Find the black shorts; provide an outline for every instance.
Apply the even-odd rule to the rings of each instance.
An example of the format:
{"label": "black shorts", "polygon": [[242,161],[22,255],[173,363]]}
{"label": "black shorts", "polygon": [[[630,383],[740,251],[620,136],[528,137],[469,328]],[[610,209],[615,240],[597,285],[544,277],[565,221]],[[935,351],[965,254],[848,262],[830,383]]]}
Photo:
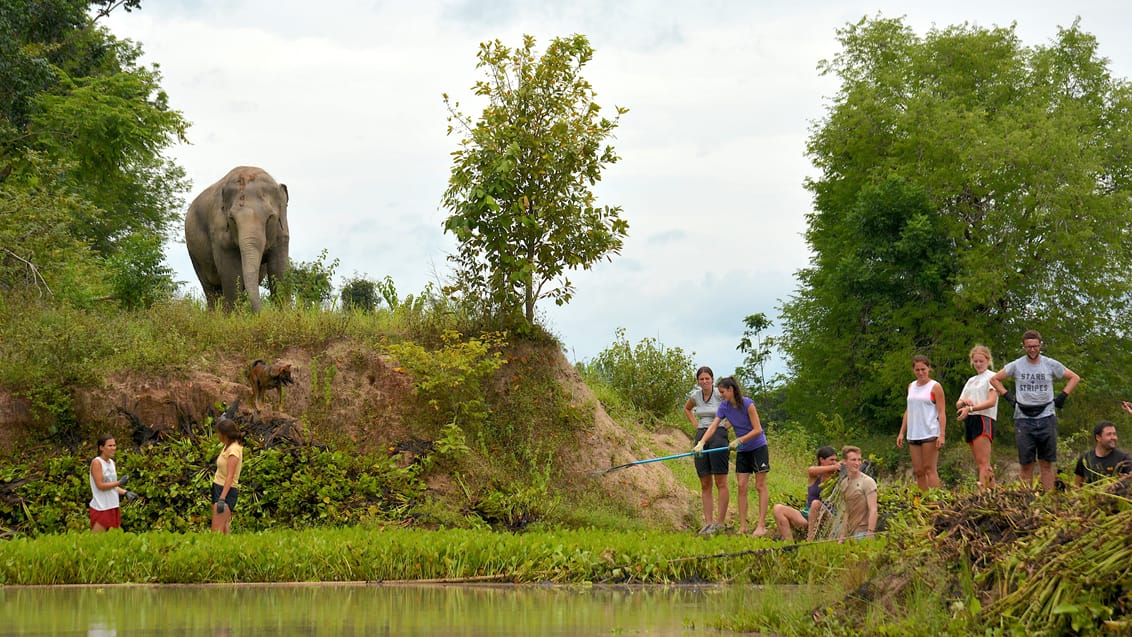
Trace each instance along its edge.
{"label": "black shorts", "polygon": [[[699,477],[710,475],[728,475],[730,462],[729,452],[720,451],[714,453],[704,454],[694,459],[696,470]],[[728,431],[722,427],[718,427],[709,440],[705,441],[704,448],[709,449],[728,446]],[[694,441],[698,443],[706,432],[708,428],[697,428]]]}
{"label": "black shorts", "polygon": [[1058,422],[1056,414],[1040,418],[1015,418],[1015,434],[1019,460],[1022,465],[1033,464],[1035,459],[1050,462],[1056,462],[1057,456],[1057,442]]}
{"label": "black shorts", "polygon": [[914,446],[921,446],[925,444],[935,442],[939,437],[931,437],[923,439],[915,440],[908,440],[908,444]]}
{"label": "black shorts", "polygon": [[769,462],[769,446],[765,445],[756,449],[749,451],[738,451],[736,455],[736,468],[735,470],[737,474],[766,473],[770,471]]}
{"label": "black shorts", "polygon": [[965,439],[968,444],[972,444],[978,437],[985,437],[992,442],[993,438],[994,419],[984,415],[969,415],[965,420]]}
{"label": "black shorts", "polygon": [[[229,488],[227,496],[225,499],[226,504],[229,509],[234,512],[236,505],[239,491],[237,487],[234,486]],[[220,500],[220,496],[223,490],[223,486],[212,483],[211,499],[213,504],[214,504]]]}

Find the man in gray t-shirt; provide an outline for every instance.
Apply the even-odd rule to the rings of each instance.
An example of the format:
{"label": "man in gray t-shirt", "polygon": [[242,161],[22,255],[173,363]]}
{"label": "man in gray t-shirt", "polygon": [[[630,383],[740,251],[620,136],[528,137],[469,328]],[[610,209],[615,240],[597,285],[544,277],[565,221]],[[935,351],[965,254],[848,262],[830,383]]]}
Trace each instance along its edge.
{"label": "man in gray t-shirt", "polygon": [[[1027,330],[1022,338],[1025,355],[1009,363],[992,377],[991,382],[997,392],[1014,406],[1015,435],[1020,465],[1020,478],[1024,484],[1032,484],[1034,458],[1039,464],[1041,484],[1045,490],[1052,491],[1055,485],[1054,464],[1057,458],[1057,418],[1055,408],[1060,408],[1080,380],[1079,376],[1056,360],[1041,355],[1042,339],[1036,330]],[[1054,380],[1066,378],[1066,384],[1060,393],[1054,395]],[[1007,391],[1001,381],[1009,377],[1014,379],[1014,392]]]}

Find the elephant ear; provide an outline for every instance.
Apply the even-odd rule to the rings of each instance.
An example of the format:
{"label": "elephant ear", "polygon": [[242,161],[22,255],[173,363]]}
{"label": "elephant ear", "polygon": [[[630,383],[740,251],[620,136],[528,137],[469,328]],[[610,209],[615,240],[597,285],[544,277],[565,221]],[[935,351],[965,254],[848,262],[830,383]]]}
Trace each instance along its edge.
{"label": "elephant ear", "polygon": [[286,184],[279,184],[284,196],[284,202],[289,204],[289,192]]}

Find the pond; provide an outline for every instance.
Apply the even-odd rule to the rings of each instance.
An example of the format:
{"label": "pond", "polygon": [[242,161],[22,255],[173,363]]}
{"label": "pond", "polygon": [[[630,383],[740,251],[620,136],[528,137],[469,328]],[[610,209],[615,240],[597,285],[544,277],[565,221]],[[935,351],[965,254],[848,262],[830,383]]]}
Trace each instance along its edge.
{"label": "pond", "polygon": [[513,586],[389,586],[365,585],[112,586],[0,588],[0,634],[17,636],[44,635],[100,637],[139,637],[153,635],[259,636],[278,635],[338,636],[355,635],[458,637],[541,636],[670,636],[715,633],[705,624],[745,604],[757,603],[753,596],[783,593],[749,587],[666,587],[660,588]]}

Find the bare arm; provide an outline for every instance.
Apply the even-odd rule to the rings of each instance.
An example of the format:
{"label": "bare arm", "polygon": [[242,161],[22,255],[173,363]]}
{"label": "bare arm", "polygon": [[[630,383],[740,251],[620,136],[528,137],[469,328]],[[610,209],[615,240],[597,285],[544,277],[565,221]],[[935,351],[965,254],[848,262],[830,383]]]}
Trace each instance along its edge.
{"label": "bare arm", "polygon": [[[100,461],[96,458],[91,460],[90,474],[97,489],[104,491],[115,489],[119,487],[120,481],[105,481],[103,478],[103,473]],[[124,492],[124,490],[119,489],[120,492]]]}
{"label": "bare arm", "polygon": [[825,477],[836,474],[840,471],[843,463],[839,463],[831,465],[818,465],[807,467],[807,476],[811,482],[816,479]]}
{"label": "bare arm", "polygon": [[868,494],[867,499],[869,511],[868,517],[867,528],[868,536],[872,537],[876,529],[878,521],[878,494],[875,490]]}
{"label": "bare arm", "polygon": [[720,417],[716,416],[713,420],[712,424],[708,427],[704,434],[700,439],[701,444],[702,443],[708,440],[714,434],[718,427],[722,419]]}
{"label": "bare arm", "polygon": [[691,423],[693,427],[698,427],[698,422],[694,414],[693,409],[695,405],[694,401],[690,397],[686,402],[684,406],[684,412],[686,416]]}
{"label": "bare arm", "polygon": [[932,393],[935,400],[935,405],[937,413],[937,419],[939,426],[939,435],[936,441],[936,448],[942,447],[945,441],[946,426],[947,420],[945,406],[945,397],[942,385],[937,382],[932,389]]}
{"label": "bare arm", "polygon": [[227,472],[225,481],[220,496],[220,500],[225,500],[232,485],[236,471],[240,462],[240,458],[235,455],[229,455],[227,463]]}
{"label": "bare arm", "polygon": [[1080,381],[1080,378],[1078,374],[1067,368],[1064,375],[1067,380],[1066,384],[1062,391],[1064,391],[1067,395],[1071,393]]}

